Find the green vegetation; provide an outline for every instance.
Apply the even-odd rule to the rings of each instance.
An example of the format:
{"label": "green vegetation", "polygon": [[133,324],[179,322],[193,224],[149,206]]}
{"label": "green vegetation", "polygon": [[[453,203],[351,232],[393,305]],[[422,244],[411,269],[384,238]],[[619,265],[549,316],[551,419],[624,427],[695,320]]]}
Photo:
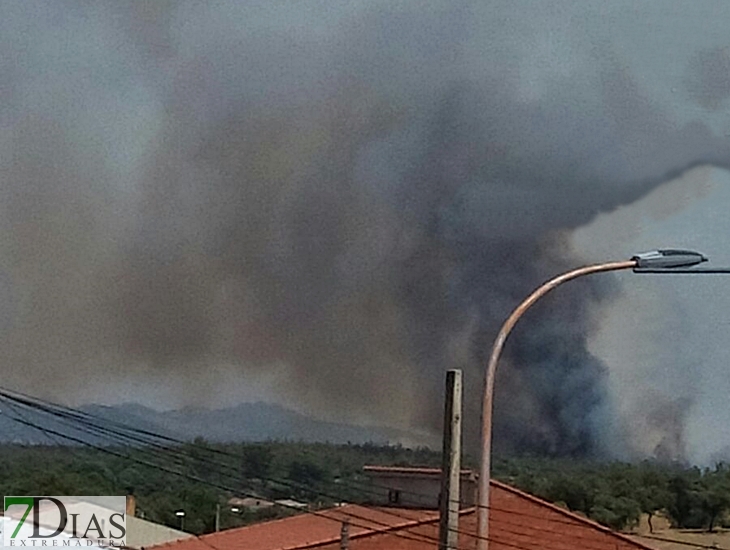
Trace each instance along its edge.
{"label": "green vegetation", "polygon": [[[4,495],[124,494],[131,491],[137,496],[139,516],[174,527],[180,527],[174,511],[186,510],[185,529],[196,534],[214,530],[216,505],[221,507],[221,526],[225,528],[288,514],[291,510],[276,508],[233,513],[227,503],[232,496],[256,495],[270,500],[292,498],[321,508],[339,501],[366,503],[373,494],[362,471],[363,465],[439,466],[439,454],[427,449],[408,449],[398,446],[312,444],[278,442],[229,445],[214,445],[199,440],[186,446],[162,448],[122,447],[107,448],[114,454],[81,447],[0,445],[0,489]],[[662,511],[677,527],[712,529],[724,524],[730,505],[730,468],[723,464],[707,469],[645,462],[634,464],[535,458],[512,458],[493,461],[496,478],[616,529],[633,527],[642,513],[652,516]]]}
{"label": "green vegetation", "polygon": [[662,511],[676,527],[712,530],[725,520],[725,516],[730,508],[730,470],[724,463],[705,469],[674,464],[670,465],[649,461],[632,464],[617,462],[585,462],[563,459],[523,459],[499,460],[494,468],[495,477],[533,494],[577,512],[615,529],[626,529],[636,525],[641,514],[648,514],[650,530],[654,515]]}
{"label": "green vegetation", "polygon": [[309,444],[277,442],[256,444],[212,445],[197,439],[193,444],[170,448],[108,447],[106,452],[88,447],[0,445],[0,490],[3,495],[122,495],[131,492],[136,496],[138,514],[147,519],[179,529],[180,521],[175,515],[176,510],[185,509],[185,530],[197,534],[214,531],[216,504],[221,506],[221,527],[226,528],[291,514],[292,510],[280,507],[233,513],[227,503],[230,498],[254,495],[269,499],[292,499],[309,503],[316,507],[326,507],[340,501],[363,502],[368,500],[367,478],[361,473],[364,464],[439,465],[439,455],[427,449],[406,449],[398,446]]}

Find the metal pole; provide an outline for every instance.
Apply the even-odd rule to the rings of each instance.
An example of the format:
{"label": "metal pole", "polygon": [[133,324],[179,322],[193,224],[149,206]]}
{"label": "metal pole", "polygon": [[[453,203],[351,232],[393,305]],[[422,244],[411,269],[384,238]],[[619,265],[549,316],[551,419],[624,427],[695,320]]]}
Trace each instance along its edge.
{"label": "metal pole", "polygon": [[220,530],[220,514],[221,508],[220,504],[216,504],[215,526],[215,532],[219,532]]}
{"label": "metal pole", "polygon": [[604,263],[582,267],[562,274],[546,282],[526,298],[510,315],[502,326],[493,345],[486,371],[482,409],[481,458],[478,486],[477,525],[477,550],[488,550],[489,524],[489,483],[491,472],[491,442],[494,382],[497,365],[506,340],[512,329],[523,314],[540,298],[561,284],[579,277],[595,273],[630,269],[637,266],[637,260],[627,260]]}
{"label": "metal pole", "polygon": [[447,370],[442,458],[440,504],[439,550],[455,550],[458,545],[458,533],[460,502],[461,444],[462,398],[462,370],[457,370]]}

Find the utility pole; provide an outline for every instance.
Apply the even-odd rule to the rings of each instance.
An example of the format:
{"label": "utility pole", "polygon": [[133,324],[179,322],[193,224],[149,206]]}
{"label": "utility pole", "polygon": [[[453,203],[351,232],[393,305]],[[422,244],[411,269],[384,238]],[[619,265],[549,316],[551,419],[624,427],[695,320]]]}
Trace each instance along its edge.
{"label": "utility pole", "polygon": [[441,478],[440,509],[439,550],[455,550],[458,546],[458,532],[460,501],[461,449],[462,393],[462,370],[447,370],[442,458]]}

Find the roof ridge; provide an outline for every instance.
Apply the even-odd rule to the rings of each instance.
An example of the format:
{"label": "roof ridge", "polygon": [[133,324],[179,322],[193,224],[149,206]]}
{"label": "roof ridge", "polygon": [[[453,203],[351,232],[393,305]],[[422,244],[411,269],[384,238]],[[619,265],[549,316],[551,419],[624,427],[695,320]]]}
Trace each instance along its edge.
{"label": "roof ridge", "polygon": [[570,518],[578,521],[612,536],[616,537],[624,541],[639,545],[646,550],[657,550],[654,548],[646,545],[633,539],[627,535],[613,530],[595,521],[566,509],[541,498],[494,479],[490,479],[490,485],[500,488],[543,506],[548,508]]}

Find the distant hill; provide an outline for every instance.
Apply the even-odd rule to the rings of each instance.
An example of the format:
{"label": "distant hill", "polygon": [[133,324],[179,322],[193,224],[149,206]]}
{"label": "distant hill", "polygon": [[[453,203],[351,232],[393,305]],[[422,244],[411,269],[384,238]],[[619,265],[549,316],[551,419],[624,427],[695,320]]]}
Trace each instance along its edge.
{"label": "distant hill", "polygon": [[[137,404],[127,404],[115,406],[93,405],[82,406],[78,410],[96,417],[184,440],[191,440],[199,436],[213,442],[247,442],[273,440],[284,440],[310,442],[351,443],[371,442],[381,444],[413,441],[412,435],[395,429],[379,427],[366,427],[321,421],[277,405],[259,402],[242,404],[226,409],[185,408],[171,411],[159,411]],[[56,435],[46,433],[13,420],[16,416],[43,427],[48,431],[54,431],[94,444],[109,444],[108,438],[73,427],[65,422],[42,413],[2,406],[0,410],[0,443],[11,442],[29,444],[72,443]]]}

